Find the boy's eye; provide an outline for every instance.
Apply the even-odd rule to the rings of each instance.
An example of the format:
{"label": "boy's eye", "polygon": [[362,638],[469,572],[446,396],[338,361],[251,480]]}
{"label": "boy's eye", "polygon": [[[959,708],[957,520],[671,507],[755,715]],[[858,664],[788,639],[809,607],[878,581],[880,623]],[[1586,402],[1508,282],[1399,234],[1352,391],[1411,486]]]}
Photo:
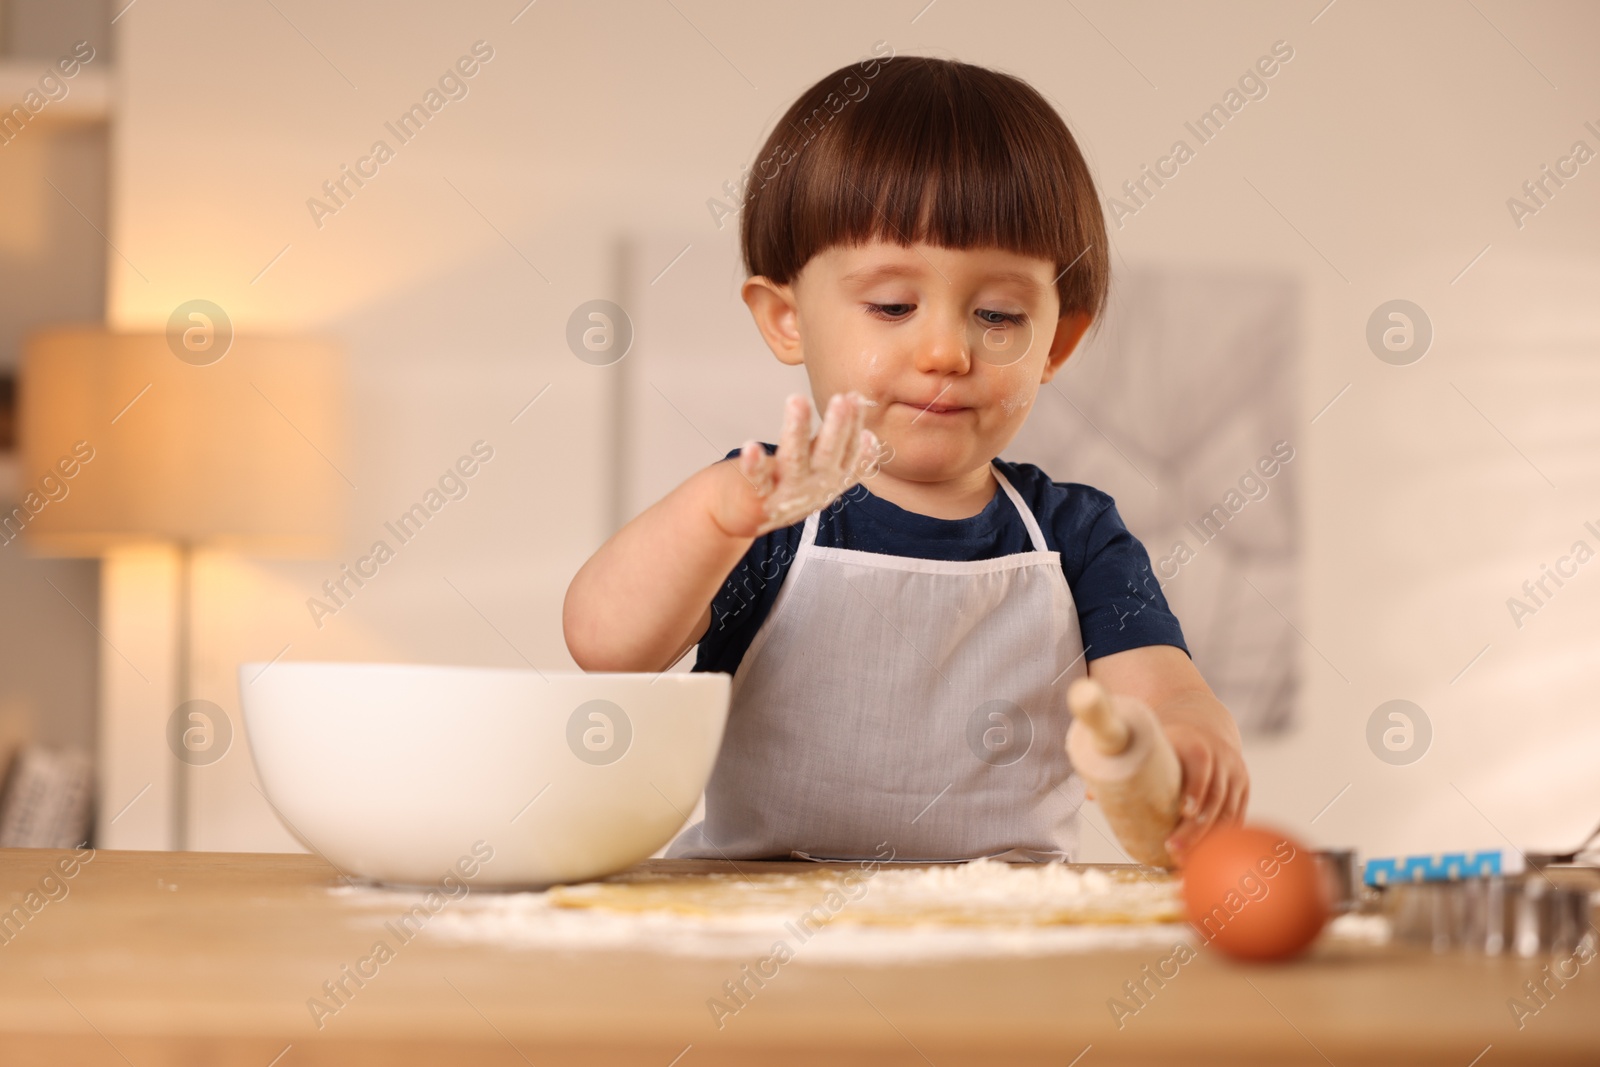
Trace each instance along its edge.
{"label": "boy's eye", "polygon": [[[1020,325],[1025,321],[1025,315],[1005,313],[980,308],[976,313],[985,324],[991,326],[998,326],[1007,324]],[[995,316],[993,319],[985,316]]]}
{"label": "boy's eye", "polygon": [[[1007,313],[986,309],[980,309],[975,313],[986,326],[1020,325],[1025,322],[1026,315]],[[868,304],[871,313],[878,317],[889,319],[900,319],[915,309],[915,305],[903,303],[897,304]]]}
{"label": "boy's eye", "polygon": [[899,319],[914,310],[915,305],[902,303],[900,304],[867,304],[874,316],[890,319]]}

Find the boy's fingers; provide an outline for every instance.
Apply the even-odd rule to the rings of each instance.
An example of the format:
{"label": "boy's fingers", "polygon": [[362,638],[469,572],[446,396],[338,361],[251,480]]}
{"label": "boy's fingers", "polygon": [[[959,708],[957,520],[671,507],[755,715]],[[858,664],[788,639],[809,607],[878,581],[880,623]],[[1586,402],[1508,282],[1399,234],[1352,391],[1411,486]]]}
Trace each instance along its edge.
{"label": "boy's fingers", "polygon": [[1180,803],[1180,814],[1192,819],[1203,807],[1212,789],[1216,773],[1215,760],[1208,751],[1202,750],[1205,755],[1197,762],[1192,760],[1185,764],[1182,785],[1182,799]]}
{"label": "boy's fingers", "polygon": [[862,432],[871,435],[871,439],[867,447],[867,453],[863,460],[862,477],[874,477],[893,456],[893,449],[869,429]]}
{"label": "boy's fingers", "polygon": [[840,464],[842,470],[847,474],[853,474],[858,457],[860,432],[864,421],[864,408],[860,401],[859,395],[852,391],[846,395],[847,411],[841,426],[841,441]]}
{"label": "boy's fingers", "polygon": [[1194,817],[1195,822],[1202,832],[1215,825],[1228,799],[1229,788],[1226,773],[1219,773],[1213,776],[1208,793],[1200,803],[1198,812]]}
{"label": "boy's fingers", "polygon": [[857,446],[853,463],[854,478],[859,481],[874,473],[877,460],[878,440],[872,431],[862,428],[857,435]]}
{"label": "boy's fingers", "polygon": [[754,452],[760,447],[756,441],[752,440],[746,442],[742,445],[736,461],[741,474],[749,481],[754,482],[759,468],[759,459]]}
{"label": "boy's fingers", "polygon": [[833,472],[841,466],[844,454],[849,444],[847,429],[853,413],[853,403],[846,394],[835,394],[828,402],[821,427],[811,450],[811,469],[818,472]]}
{"label": "boy's fingers", "polygon": [[847,396],[848,411],[841,428],[841,445],[838,470],[846,489],[859,480],[862,449],[862,432],[865,416],[864,406],[859,395],[851,391]]}
{"label": "boy's fingers", "polygon": [[1169,838],[1168,849],[1176,855],[1184,854],[1215,827],[1231,821],[1222,817],[1233,790],[1227,772],[1219,771],[1212,779],[1207,793],[1199,802],[1194,814],[1182,820],[1173,835]]}
{"label": "boy's fingers", "polygon": [[786,481],[798,482],[809,466],[809,446],[810,402],[803,394],[792,394],[786,402],[784,423],[777,456],[779,474]]}
{"label": "boy's fingers", "polygon": [[1207,753],[1201,762],[1186,764],[1179,810],[1180,817],[1166,843],[1168,850],[1176,855],[1186,850],[1208,827],[1209,820],[1215,817],[1211,809],[1214,805],[1218,782],[1218,776],[1215,760]]}
{"label": "boy's fingers", "polygon": [[1189,847],[1191,836],[1194,830],[1194,826],[1187,818],[1180,821],[1165,841],[1164,846],[1171,857],[1182,862]]}
{"label": "boy's fingers", "polygon": [[1167,851],[1176,858],[1182,858],[1209,829],[1209,824],[1200,822],[1197,816],[1189,816],[1181,819],[1166,841]]}
{"label": "boy's fingers", "polygon": [[1197,802],[1187,791],[1180,807],[1182,815],[1166,842],[1167,850],[1182,864],[1188,852],[1216,827],[1234,825],[1242,821],[1247,808],[1249,791],[1248,778],[1230,767],[1225,761],[1213,760],[1213,770],[1204,793]]}
{"label": "boy's fingers", "polygon": [[766,495],[772,489],[772,458],[758,441],[751,440],[744,445],[738,459],[740,470],[746,479],[759,494]]}
{"label": "boy's fingers", "polygon": [[1224,802],[1217,816],[1216,822],[1221,825],[1230,825],[1243,820],[1248,789],[1246,785],[1230,779],[1229,787],[1226,791]]}
{"label": "boy's fingers", "polygon": [[864,428],[865,410],[857,394],[851,393],[853,409],[844,438],[846,445],[841,464],[841,472],[846,488],[860,481],[864,475],[871,436]]}

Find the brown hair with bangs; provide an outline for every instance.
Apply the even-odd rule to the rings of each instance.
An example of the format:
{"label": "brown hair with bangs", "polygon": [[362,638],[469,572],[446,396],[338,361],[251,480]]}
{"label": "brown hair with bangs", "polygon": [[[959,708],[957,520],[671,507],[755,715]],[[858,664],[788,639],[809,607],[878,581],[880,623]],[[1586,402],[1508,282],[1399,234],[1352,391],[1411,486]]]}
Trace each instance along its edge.
{"label": "brown hair with bangs", "polygon": [[1109,254],[1100,203],[1088,168],[1065,122],[1037,91],[1017,77],[960,61],[918,56],[894,57],[845,66],[821,79],[794,102],[768,138],[744,194],[741,224],[742,253],[748,274],[789,284],[811,257],[836,245],[853,245],[879,239],[907,246],[916,241],[949,248],[995,247],[1054,262],[1062,315],[1080,311],[1098,319],[1109,288]]}

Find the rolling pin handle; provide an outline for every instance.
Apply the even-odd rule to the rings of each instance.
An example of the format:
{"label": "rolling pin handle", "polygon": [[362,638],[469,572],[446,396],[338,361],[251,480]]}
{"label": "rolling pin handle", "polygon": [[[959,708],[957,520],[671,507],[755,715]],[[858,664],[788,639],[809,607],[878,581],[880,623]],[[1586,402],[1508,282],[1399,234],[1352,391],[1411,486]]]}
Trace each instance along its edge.
{"label": "rolling pin handle", "polygon": [[1132,739],[1128,724],[1115,710],[1106,691],[1098,682],[1085,677],[1074,680],[1069,687],[1067,696],[1069,709],[1074,717],[1082,721],[1091,733],[1097,750],[1109,756],[1124,752]]}
{"label": "rolling pin handle", "polygon": [[1067,730],[1066,751],[1075,771],[1093,791],[1101,809],[1122,848],[1137,863],[1170,868],[1177,866],[1164,844],[1179,819],[1182,766],[1153,711],[1133,696],[1114,699],[1096,682],[1085,678],[1076,680],[1068,689],[1068,706],[1074,717]]}

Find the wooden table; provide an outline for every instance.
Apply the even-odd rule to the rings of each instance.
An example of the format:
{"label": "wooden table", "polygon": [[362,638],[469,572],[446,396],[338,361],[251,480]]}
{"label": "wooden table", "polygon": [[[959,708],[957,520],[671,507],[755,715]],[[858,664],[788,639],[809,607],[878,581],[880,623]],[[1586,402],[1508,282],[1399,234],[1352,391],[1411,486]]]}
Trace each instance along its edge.
{"label": "wooden table", "polygon": [[[0,1058],[4,1065],[188,1065],[279,1067],[438,1064],[623,1064],[688,1067],[710,1064],[1053,1064],[1448,1064],[1452,1067],[1600,1063],[1600,961],[1586,965],[1518,1030],[1507,1003],[1544,962],[1323,943],[1308,959],[1280,966],[1236,966],[1206,948],[1119,1030],[1107,1001],[1165,953],[1151,951],[883,966],[838,966],[795,958],[719,1031],[706,1004],[743,962],[629,951],[553,951],[452,943],[424,933],[406,945],[319,1032],[306,1002],[381,937],[383,915],[352,907],[335,870],[310,855],[96,852],[65,879],[57,868],[72,852],[0,850],[0,903],[24,906],[25,920],[0,918]],[[684,863],[685,871],[730,866]]]}

